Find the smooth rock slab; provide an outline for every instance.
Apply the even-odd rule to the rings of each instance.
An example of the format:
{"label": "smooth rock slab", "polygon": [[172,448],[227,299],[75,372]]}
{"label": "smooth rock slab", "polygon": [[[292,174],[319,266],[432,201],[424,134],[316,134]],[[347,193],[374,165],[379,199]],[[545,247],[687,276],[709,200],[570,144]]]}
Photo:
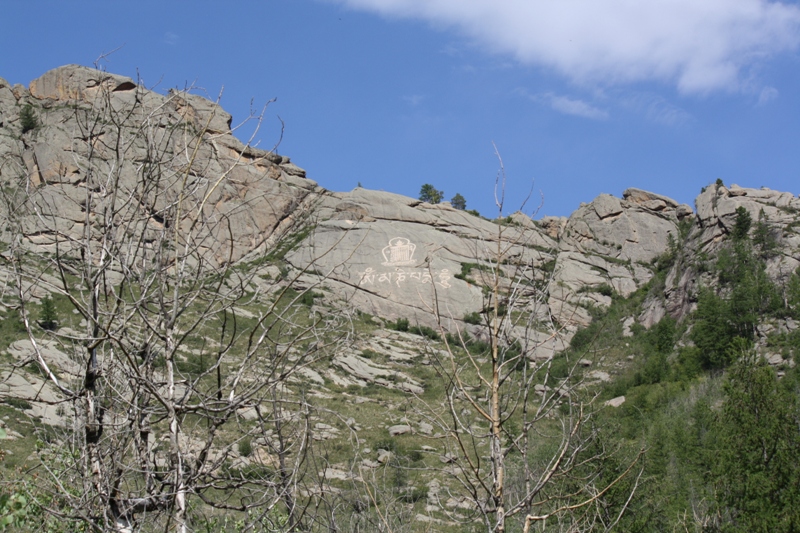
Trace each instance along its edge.
{"label": "smooth rock slab", "polygon": [[405,434],[413,433],[413,428],[409,425],[402,424],[404,425],[395,425],[388,428],[389,436],[397,436]]}
{"label": "smooth rock slab", "polygon": [[616,408],[621,406],[626,400],[625,396],[621,396],[614,398],[605,402],[604,405],[611,407],[615,407]]}
{"label": "smooth rock slab", "polygon": [[318,474],[324,477],[324,479],[329,480],[338,480],[345,481],[351,479],[352,477],[349,473],[339,469],[333,468],[329,468]]}
{"label": "smooth rock slab", "polygon": [[391,461],[394,456],[394,454],[390,451],[382,449],[379,449],[377,452],[378,455],[377,460],[380,464],[385,464]]}
{"label": "smooth rock slab", "polygon": [[[83,375],[83,364],[75,361],[59,349],[59,343],[51,340],[44,339],[37,341],[39,352],[50,368],[58,373],[65,373],[71,376],[76,377]],[[35,360],[36,354],[33,345],[29,339],[24,339],[13,342],[8,349],[8,353],[18,361]]]}
{"label": "smooth rock slab", "polygon": [[38,99],[75,100],[89,99],[100,96],[100,90],[105,86],[112,92],[132,90],[137,87],[131,78],[112,74],[79,65],[72,64],[60,67],[49,71],[30,83],[31,95]]}
{"label": "smooth rock slab", "polygon": [[420,422],[418,425],[418,431],[422,434],[427,435],[431,435],[433,432],[434,427],[430,424],[425,422]]}

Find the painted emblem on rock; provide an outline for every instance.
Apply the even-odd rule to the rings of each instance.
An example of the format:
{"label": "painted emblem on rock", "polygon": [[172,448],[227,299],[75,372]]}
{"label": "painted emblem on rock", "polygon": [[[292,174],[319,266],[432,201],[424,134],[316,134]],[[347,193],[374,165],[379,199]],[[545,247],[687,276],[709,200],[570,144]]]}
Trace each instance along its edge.
{"label": "painted emblem on rock", "polygon": [[387,246],[381,250],[384,259],[383,266],[395,268],[379,271],[371,267],[360,273],[359,287],[372,286],[383,286],[391,289],[391,285],[402,288],[408,285],[417,285],[434,284],[443,289],[447,289],[451,287],[450,281],[452,277],[448,269],[442,269],[437,272],[426,268],[412,268],[415,263],[413,257],[417,246],[408,239],[400,237],[391,238]]}
{"label": "painted emblem on rock", "polygon": [[385,261],[381,265],[388,266],[404,266],[414,264],[413,255],[416,248],[415,244],[411,243],[409,239],[399,237],[395,237],[389,241],[388,245],[381,250]]}

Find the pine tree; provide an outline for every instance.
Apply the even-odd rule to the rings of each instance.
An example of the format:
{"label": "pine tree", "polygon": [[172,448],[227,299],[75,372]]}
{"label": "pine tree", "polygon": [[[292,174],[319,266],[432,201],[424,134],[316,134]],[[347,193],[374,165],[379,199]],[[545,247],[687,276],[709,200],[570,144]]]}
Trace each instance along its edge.
{"label": "pine tree", "polygon": [[20,111],[20,123],[23,134],[35,129],[39,126],[38,120],[32,105],[27,103]]}
{"label": "pine tree", "polygon": [[[717,470],[717,481],[723,512],[729,522],[723,526],[723,531],[738,532],[795,532],[800,530],[800,466],[796,459],[800,451],[799,410],[797,394],[793,392],[789,377],[779,381],[774,370],[749,349],[731,369],[725,388],[725,399],[719,419],[720,443]],[[731,347],[741,352],[744,345]]]}
{"label": "pine tree", "polygon": [[466,210],[467,205],[466,200],[460,193],[456,193],[450,200],[451,204],[455,209],[462,210]]}
{"label": "pine tree", "polygon": [[57,312],[55,304],[49,295],[42,299],[42,306],[40,312],[40,326],[46,330],[55,330],[57,326]]}
{"label": "pine tree", "polygon": [[437,204],[441,202],[445,192],[436,189],[433,185],[429,184],[423,184],[420,190],[419,197],[421,201],[433,204]]}

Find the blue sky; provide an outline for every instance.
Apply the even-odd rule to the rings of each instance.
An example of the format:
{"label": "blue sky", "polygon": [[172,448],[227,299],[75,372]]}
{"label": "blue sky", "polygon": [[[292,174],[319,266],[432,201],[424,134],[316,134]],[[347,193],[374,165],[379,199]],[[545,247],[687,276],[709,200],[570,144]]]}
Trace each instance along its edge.
{"label": "blue sky", "polygon": [[800,3],[759,0],[320,0],[115,2],[4,1],[0,35],[0,78],[25,85],[51,68],[72,62],[91,66],[100,55],[115,50],[100,63],[109,71],[137,78],[161,91],[194,83],[214,98],[224,86],[222,104],[239,122],[246,117],[252,103],[257,108],[274,98],[258,137],[263,148],[273,147],[284,121],[286,133],[278,150],[308,171],[308,176],[330,190],[350,190],[357,184],[416,197],[422,183],[432,183],[449,198],[458,191],[485,216],[497,215],[492,192],[498,165],[492,142],[502,155],[508,178],[506,212],[513,212],[531,189],[535,192],[525,211],[530,213],[545,196],[540,215],[567,215],[602,192],[620,196],[627,187],[641,187],[691,204],[702,187],[720,178],[726,183],[800,193]]}

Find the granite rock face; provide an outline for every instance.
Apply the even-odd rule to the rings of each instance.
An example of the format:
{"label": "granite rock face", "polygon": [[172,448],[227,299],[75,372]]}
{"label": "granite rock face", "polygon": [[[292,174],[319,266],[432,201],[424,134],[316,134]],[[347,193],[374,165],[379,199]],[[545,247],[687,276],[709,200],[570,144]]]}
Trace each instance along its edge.
{"label": "granite rock face", "polygon": [[678,222],[693,216],[692,209],[669,198],[642,190],[632,188],[625,191],[622,200],[607,194],[601,194],[592,202],[582,206],[570,216],[561,235],[553,283],[550,288],[550,305],[555,315],[567,318],[572,328],[584,326],[592,321],[587,306],[608,306],[611,302],[610,294],[614,292],[627,297],[653,277],[653,261],[668,249],[669,235],[678,238]]}
{"label": "granite rock face", "polygon": [[499,238],[509,245],[505,255],[508,262],[530,265],[529,276],[543,280],[541,265],[553,261],[556,242],[544,233],[528,218],[531,227],[512,225],[499,228],[496,224],[445,205],[432,205],[394,194],[357,188],[349,193],[332,193],[323,197],[315,212],[317,220],[313,233],[287,258],[297,269],[312,264],[316,270],[330,276],[329,284],[340,296],[366,312],[389,319],[407,318],[412,322],[436,327],[435,309],[445,322],[459,321],[467,314],[480,311],[485,304],[480,276],[488,273],[477,268],[465,276],[461,275],[464,265],[489,265]]}
{"label": "granite rock face", "polygon": [[[29,90],[11,90],[6,82],[0,82],[0,121],[4,135],[0,136],[0,182],[34,192],[26,200],[32,208],[21,221],[26,245],[41,250],[52,250],[58,233],[61,239],[80,239],[87,231],[87,212],[99,213],[120,197],[139,203],[142,210],[152,212],[154,232],[170,208],[166,201],[186,178],[202,207],[203,217],[225,221],[206,237],[205,252],[213,262],[235,261],[261,246],[271,237],[290,229],[285,219],[297,209],[306,209],[309,197],[323,192],[314,182],[304,179],[304,172],[286,157],[242,144],[230,131],[231,116],[215,103],[194,94],[177,91],[160,94],[143,88],[131,79],[75,65],[55,69],[32,81]],[[19,114],[24,105],[32,106],[40,126],[21,135]],[[158,195],[142,192],[149,187],[162,188]],[[158,185],[144,184],[157,178]],[[42,219],[50,220],[45,229]]]}
{"label": "granite rock face", "polygon": [[684,260],[672,268],[666,280],[663,303],[655,301],[649,302],[649,310],[657,317],[667,313],[676,318],[684,316],[694,309],[695,298],[700,285],[712,286],[717,282],[702,264],[701,257],[713,258],[724,244],[735,223],[737,209],[742,206],[749,213],[754,224],[761,221],[777,243],[776,253],[767,258],[767,274],[781,286],[800,265],[800,235],[797,230],[800,219],[800,199],[790,193],[775,191],[765,188],[756,189],[740,187],[734,184],[729,187],[717,183],[705,188],[696,199],[697,218],[682,254]]}
{"label": "granite rock face", "polygon": [[47,72],[31,82],[29,89],[32,97],[41,100],[66,101],[83,101],[90,104],[97,100],[103,92],[122,92],[134,90],[137,86],[132,79],[77,65],[67,65]]}
{"label": "granite rock face", "polygon": [[[501,290],[515,290],[514,280],[524,280],[518,300],[533,312],[532,327],[521,327],[511,333],[550,342],[535,358],[563,348],[573,332],[591,321],[590,307],[608,307],[614,295],[628,296],[654,277],[657,259],[670,250],[670,241],[690,235],[681,254],[715,253],[731,229],[740,206],[781,234],[781,253],[769,261],[769,273],[779,279],[800,267],[800,237],[793,229],[800,207],[800,199],[789,193],[712,185],[696,199],[696,211],[664,196],[631,187],[620,198],[604,193],[567,217],[546,217],[536,222],[520,212],[494,222],[454,208],[447,203],[433,205],[396,194],[357,188],[347,193],[323,190],[287,157],[243,144],[231,132],[232,117],[217,104],[193,93],[173,91],[163,94],[148,90],[132,79],[71,64],[46,73],[25,88],[0,80],[0,183],[21,195],[17,199],[31,209],[16,219],[24,246],[39,253],[51,252],[71,239],[93,238],[92,225],[114,198],[125,197],[131,211],[151,213],[146,222],[155,231],[169,222],[170,202],[181,183],[190,183],[198,216],[218,222],[201,243],[203,257],[218,264],[277,257],[305,286],[321,278],[332,299],[385,320],[408,319],[410,323],[479,333],[474,318],[487,308],[497,254]],[[667,314],[678,318],[691,311],[698,283],[710,282],[684,263],[668,274],[664,293],[648,300],[638,322],[648,327]],[[34,110],[39,126],[23,134],[20,113],[26,105]],[[142,184],[158,175],[160,194],[142,194]],[[268,278],[275,279],[280,269],[274,263],[263,267]],[[10,227],[2,227],[0,240],[11,239]],[[7,217],[9,204],[0,205],[0,215]],[[551,335],[556,323],[559,335]]]}

